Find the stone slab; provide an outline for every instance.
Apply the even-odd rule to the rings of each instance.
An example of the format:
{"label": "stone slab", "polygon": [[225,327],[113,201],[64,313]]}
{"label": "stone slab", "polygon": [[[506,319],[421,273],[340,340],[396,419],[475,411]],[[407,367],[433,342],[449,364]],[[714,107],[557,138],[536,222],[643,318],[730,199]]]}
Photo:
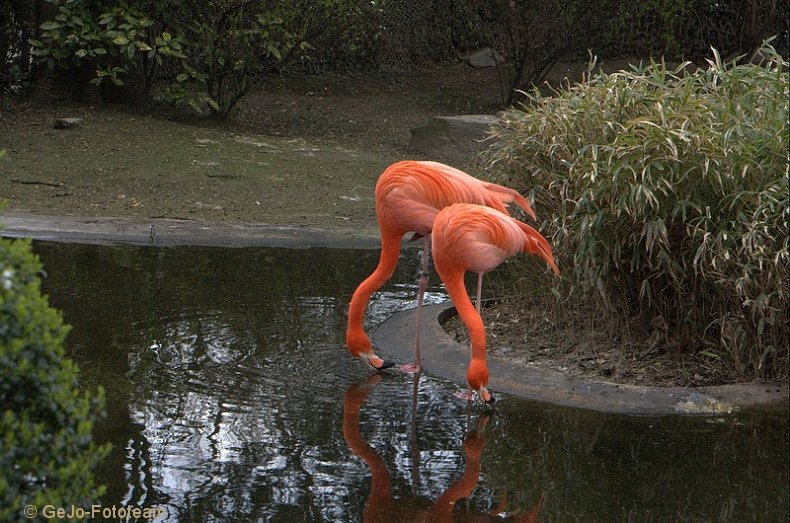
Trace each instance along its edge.
{"label": "stone slab", "polygon": [[495,115],[460,115],[458,116],[434,116],[422,125],[411,129],[411,140],[408,148],[409,152],[433,159],[439,158],[459,162],[468,162],[488,146],[484,141],[487,137],[491,125],[499,121]]}
{"label": "stone slab", "polygon": [[191,220],[122,218],[118,217],[75,217],[6,212],[0,215],[0,236],[70,243],[107,244],[125,244],[147,246],[167,246],[190,245],[228,247],[246,247],[255,246],[301,248],[322,247],[345,248],[379,248],[380,241],[377,229],[326,229],[310,227],[294,227],[265,224],[245,224]]}
{"label": "stone slab", "polygon": [[[787,408],[790,391],[787,385],[768,383],[751,383],[693,388],[673,387],[645,387],[584,380],[554,371],[494,357],[489,354],[487,358],[490,374],[489,389],[494,393],[505,393],[521,398],[564,406],[613,413],[641,415],[693,414],[698,415],[725,415],[749,407],[776,406]],[[456,314],[451,304],[443,304],[424,307],[420,336],[424,371],[450,380],[465,388],[469,349],[461,346],[440,326],[448,315]],[[404,362],[413,362],[415,330],[416,308],[394,314],[372,332],[372,340],[379,356],[392,357]]]}

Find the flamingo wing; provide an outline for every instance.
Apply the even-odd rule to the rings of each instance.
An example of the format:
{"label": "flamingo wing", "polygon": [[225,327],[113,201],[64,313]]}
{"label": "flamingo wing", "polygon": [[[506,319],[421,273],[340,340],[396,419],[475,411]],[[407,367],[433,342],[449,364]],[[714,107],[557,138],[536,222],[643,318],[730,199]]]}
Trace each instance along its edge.
{"label": "flamingo wing", "polygon": [[516,191],[500,185],[479,180],[457,169],[437,162],[423,161],[403,161],[392,165],[382,174],[376,186],[377,213],[380,225],[406,232],[413,231],[421,235],[430,234],[436,214],[443,208],[456,203],[472,203],[493,208],[507,214],[507,204],[516,203],[529,215],[534,219],[535,215],[527,200]]}
{"label": "flamingo wing", "polygon": [[454,204],[446,208],[437,216],[434,226],[435,257],[437,265],[446,261],[465,270],[480,273],[489,272],[508,258],[523,251],[527,242],[533,241],[518,224],[522,223],[492,208],[471,204]]}

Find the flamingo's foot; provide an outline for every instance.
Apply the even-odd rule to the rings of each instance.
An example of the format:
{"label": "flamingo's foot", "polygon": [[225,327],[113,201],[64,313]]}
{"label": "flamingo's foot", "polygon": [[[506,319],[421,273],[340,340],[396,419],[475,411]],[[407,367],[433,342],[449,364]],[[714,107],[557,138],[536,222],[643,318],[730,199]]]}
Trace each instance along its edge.
{"label": "flamingo's foot", "polygon": [[476,391],[469,389],[465,391],[458,391],[454,393],[454,398],[472,402],[478,402],[488,407],[493,407],[495,399],[487,389],[488,388],[482,386],[480,390]]}
{"label": "flamingo's foot", "polygon": [[415,374],[421,372],[421,366],[416,363],[411,363],[407,364],[399,365],[398,370],[402,372],[407,373]]}
{"label": "flamingo's foot", "polygon": [[472,401],[476,399],[476,394],[468,389],[464,391],[456,391],[453,395],[455,398],[466,401]]}

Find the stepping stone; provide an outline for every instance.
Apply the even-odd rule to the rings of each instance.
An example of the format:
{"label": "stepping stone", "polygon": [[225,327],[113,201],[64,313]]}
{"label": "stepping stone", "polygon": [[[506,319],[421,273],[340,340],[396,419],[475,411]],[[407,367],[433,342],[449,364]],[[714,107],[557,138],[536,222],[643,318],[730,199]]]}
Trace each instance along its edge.
{"label": "stepping stone", "polygon": [[493,67],[506,61],[498,52],[491,48],[487,47],[459,55],[461,59],[470,65],[478,68]]}
{"label": "stepping stone", "polygon": [[411,129],[411,140],[408,148],[409,152],[425,156],[430,159],[443,159],[459,161],[469,161],[486,148],[487,144],[481,142],[487,137],[490,126],[498,121],[497,117],[493,115],[462,115],[460,116],[439,116],[431,118],[424,125]]}
{"label": "stepping stone", "polygon": [[75,127],[81,125],[84,119],[75,117],[70,118],[60,118],[55,120],[53,127],[57,129],[66,129]]}

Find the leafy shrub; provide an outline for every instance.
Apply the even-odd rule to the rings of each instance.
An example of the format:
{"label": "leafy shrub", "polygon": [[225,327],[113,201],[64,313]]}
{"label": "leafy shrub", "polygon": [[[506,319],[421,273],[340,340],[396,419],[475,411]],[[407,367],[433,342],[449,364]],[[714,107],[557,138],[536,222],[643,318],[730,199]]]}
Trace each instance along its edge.
{"label": "leafy shrub", "polygon": [[499,177],[518,187],[540,187],[535,194],[563,266],[572,276],[571,288],[595,288],[610,310],[629,315],[640,311],[649,318],[662,317],[670,327],[669,334],[691,336],[704,355],[725,359],[742,375],[767,378],[787,378],[788,256],[788,64],[766,43],[761,54],[767,58],[762,64],[723,64],[716,51],[706,68],[692,71],[687,63],[673,70],[656,63],[609,75],[593,75],[581,83],[543,96],[536,91],[530,95],[530,105],[506,112],[487,158]]}
{"label": "leafy shrub", "polygon": [[737,2],[722,2],[715,0],[645,0],[641,2],[603,2],[609,7],[610,21],[601,33],[593,36],[594,45],[588,43],[586,47],[611,56],[663,56],[670,60],[703,60],[709,54],[711,45],[715,47],[725,56],[752,53],[768,36],[777,35],[774,45],[783,55],[787,56],[787,33],[788,3],[771,0],[745,0]]}
{"label": "leafy shrub", "polygon": [[73,70],[85,68],[96,72],[91,82],[97,84],[110,83],[119,86],[124,85],[133,74],[143,79],[146,91],[159,81],[165,83],[158,95],[166,101],[188,106],[200,114],[208,113],[217,120],[231,116],[238,104],[267,74],[289,62],[302,57],[313,48],[310,42],[321,42],[325,45],[336,45],[339,39],[359,35],[359,30],[349,31],[354,21],[377,9],[376,4],[357,0],[290,0],[286,2],[270,0],[209,0],[198,2],[171,0],[128,2],[121,0],[90,2],[83,0],[60,0],[56,17],[41,24],[40,38],[31,40],[32,52],[40,62]]}
{"label": "leafy shrub", "polygon": [[313,9],[306,4],[317,6],[322,2],[302,3],[298,0],[287,2],[245,1],[232,3],[222,0],[210,0],[187,6],[178,1],[163,2],[170,7],[163,14],[175,33],[184,38],[186,55],[181,65],[182,70],[164,92],[165,99],[189,106],[198,113],[208,112],[216,119],[225,119],[233,113],[239,101],[268,74],[278,66],[309,48],[307,20]]}
{"label": "leafy shrub", "polygon": [[28,40],[33,33],[33,20],[35,16],[35,2],[12,1],[3,2],[3,8],[0,12],[0,97],[6,97],[19,94],[29,90],[32,85],[31,67]]}
{"label": "leafy shrub", "polygon": [[0,521],[21,521],[23,507],[31,503],[40,509],[47,504],[59,507],[88,506],[99,498],[105,489],[93,480],[92,470],[109,450],[107,446],[98,446],[91,442],[92,426],[103,405],[103,391],[80,393],[77,389],[77,366],[64,356],[63,343],[68,330],[58,311],[49,307],[46,298],[41,295],[38,275],[42,269],[40,262],[31,251],[29,241],[0,239]]}
{"label": "leafy shrub", "polygon": [[90,64],[95,70],[95,75],[91,82],[98,85],[108,81],[117,86],[124,85],[125,79],[134,71],[139,72],[144,79],[147,87],[156,79],[156,72],[166,58],[180,59],[185,57],[181,51],[182,40],[156,28],[152,16],[137,6],[121,1],[100,10],[96,4],[82,0],[65,0],[59,4],[56,17],[41,24],[39,38],[30,40],[32,48],[31,53],[50,67],[77,65],[84,62]]}

